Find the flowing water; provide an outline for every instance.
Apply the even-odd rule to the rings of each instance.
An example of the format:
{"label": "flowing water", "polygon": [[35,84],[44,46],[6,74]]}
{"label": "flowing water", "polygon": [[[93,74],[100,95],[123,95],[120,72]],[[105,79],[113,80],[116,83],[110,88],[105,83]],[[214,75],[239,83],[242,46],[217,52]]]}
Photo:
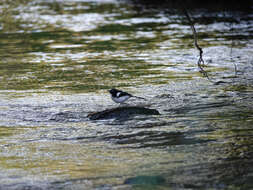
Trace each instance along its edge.
{"label": "flowing water", "polygon": [[[104,1],[68,0],[42,0],[10,1],[4,0],[0,4],[0,88],[0,189],[46,189],[100,189],[105,190],[116,189],[253,189],[253,139],[253,57],[253,15],[239,12],[205,12],[197,11],[192,13],[196,26],[200,45],[204,51],[205,69],[215,85],[200,74],[197,67],[198,51],[194,48],[191,30],[185,17],[176,11],[170,13],[154,9],[139,9],[129,2],[109,0]],[[90,113],[118,107],[111,99],[108,90],[113,86],[138,96],[144,97],[148,100],[130,99],[127,103],[131,105],[140,105],[159,111],[160,115],[152,115],[138,114],[123,118],[119,117],[101,120],[91,120],[87,117]]]}

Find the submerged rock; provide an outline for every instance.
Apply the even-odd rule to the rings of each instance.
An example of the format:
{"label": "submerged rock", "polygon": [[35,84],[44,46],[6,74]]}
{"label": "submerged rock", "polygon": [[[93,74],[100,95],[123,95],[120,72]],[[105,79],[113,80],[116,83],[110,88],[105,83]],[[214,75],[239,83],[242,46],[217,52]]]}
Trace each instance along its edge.
{"label": "submerged rock", "polygon": [[133,106],[126,106],[124,107],[120,107],[109,109],[104,110],[99,112],[95,112],[88,115],[88,118],[92,120],[107,119],[113,119],[111,118],[122,119],[127,118],[134,115],[160,115],[160,113],[155,109],[151,109],[143,107]]}
{"label": "submerged rock", "polygon": [[167,181],[161,176],[137,176],[135,177],[129,178],[125,180],[124,184],[137,185],[160,185],[165,183]]}

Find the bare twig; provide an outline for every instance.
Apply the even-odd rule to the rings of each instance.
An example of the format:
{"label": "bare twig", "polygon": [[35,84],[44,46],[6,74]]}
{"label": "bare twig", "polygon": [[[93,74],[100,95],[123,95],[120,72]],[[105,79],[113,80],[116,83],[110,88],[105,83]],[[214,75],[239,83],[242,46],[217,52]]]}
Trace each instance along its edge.
{"label": "bare twig", "polygon": [[210,81],[212,82],[207,73],[203,68],[204,64],[205,65],[202,55],[203,55],[203,51],[201,47],[198,44],[197,34],[195,29],[194,24],[191,19],[186,9],[184,8],[183,7],[183,11],[191,27],[193,33],[194,41],[194,45],[199,51],[199,58],[197,63],[198,65],[199,70],[200,68],[200,73],[202,73],[204,77],[205,77]]}

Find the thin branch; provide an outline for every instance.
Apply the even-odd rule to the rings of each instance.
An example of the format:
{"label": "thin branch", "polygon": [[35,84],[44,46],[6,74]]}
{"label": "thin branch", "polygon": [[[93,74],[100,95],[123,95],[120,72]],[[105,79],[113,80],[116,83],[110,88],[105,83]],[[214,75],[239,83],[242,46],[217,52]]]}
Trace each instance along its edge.
{"label": "thin branch", "polygon": [[183,7],[183,11],[191,27],[194,39],[194,45],[199,51],[199,58],[197,63],[198,65],[199,70],[200,68],[200,73],[202,73],[204,77],[205,77],[210,81],[212,82],[207,73],[203,68],[203,67],[205,64],[203,58],[203,52],[202,48],[198,45],[198,42],[196,30],[194,26],[194,24],[191,19],[186,9],[184,8]]}

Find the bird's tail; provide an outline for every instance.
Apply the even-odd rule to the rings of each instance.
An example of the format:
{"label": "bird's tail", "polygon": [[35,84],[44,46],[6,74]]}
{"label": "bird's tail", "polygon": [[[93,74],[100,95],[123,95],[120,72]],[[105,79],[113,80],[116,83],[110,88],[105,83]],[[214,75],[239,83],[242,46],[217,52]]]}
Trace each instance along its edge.
{"label": "bird's tail", "polygon": [[148,100],[142,97],[134,96],[133,96],[132,97],[140,99],[146,100]]}

